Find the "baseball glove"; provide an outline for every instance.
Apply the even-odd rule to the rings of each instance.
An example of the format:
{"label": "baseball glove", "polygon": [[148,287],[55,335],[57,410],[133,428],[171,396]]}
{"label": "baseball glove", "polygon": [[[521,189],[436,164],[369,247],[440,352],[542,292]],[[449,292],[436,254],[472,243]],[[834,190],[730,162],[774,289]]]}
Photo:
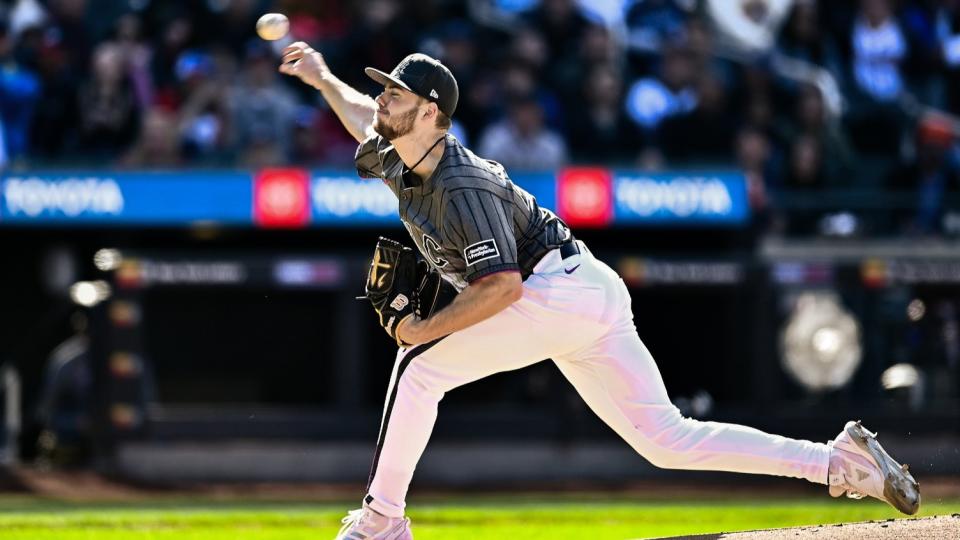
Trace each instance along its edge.
{"label": "baseball glove", "polygon": [[371,303],[379,318],[380,324],[399,346],[407,345],[398,338],[396,331],[402,321],[415,314],[423,320],[450,303],[458,292],[423,260],[419,260],[414,250],[395,241],[381,237],[378,241],[367,277],[365,288],[365,296]]}

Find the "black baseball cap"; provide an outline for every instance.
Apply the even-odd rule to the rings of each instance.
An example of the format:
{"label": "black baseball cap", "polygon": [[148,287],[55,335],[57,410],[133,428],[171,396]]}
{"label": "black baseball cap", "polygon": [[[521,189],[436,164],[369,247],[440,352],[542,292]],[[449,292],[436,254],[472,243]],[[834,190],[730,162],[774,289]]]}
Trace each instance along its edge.
{"label": "black baseball cap", "polygon": [[458,103],[459,92],[457,83],[453,75],[448,68],[432,57],[421,53],[415,53],[407,56],[389,74],[371,67],[365,68],[365,73],[372,79],[385,86],[392,83],[437,104],[439,110],[448,116],[452,116]]}

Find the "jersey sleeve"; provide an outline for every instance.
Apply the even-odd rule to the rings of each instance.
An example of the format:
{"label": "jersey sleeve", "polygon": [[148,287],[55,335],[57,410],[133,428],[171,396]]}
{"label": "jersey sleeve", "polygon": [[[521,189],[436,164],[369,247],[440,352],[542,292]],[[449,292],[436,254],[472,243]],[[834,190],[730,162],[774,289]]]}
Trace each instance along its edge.
{"label": "jersey sleeve", "polygon": [[456,249],[463,258],[465,266],[464,278],[468,283],[489,274],[505,271],[519,271],[516,242],[513,227],[512,205],[492,193],[481,190],[462,189],[450,195],[444,209],[442,224],[444,239]]}

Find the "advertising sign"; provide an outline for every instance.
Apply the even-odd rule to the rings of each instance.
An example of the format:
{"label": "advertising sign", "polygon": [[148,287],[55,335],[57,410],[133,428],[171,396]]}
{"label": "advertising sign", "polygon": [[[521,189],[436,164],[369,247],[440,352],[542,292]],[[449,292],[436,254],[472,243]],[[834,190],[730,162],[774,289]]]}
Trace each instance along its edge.
{"label": "advertising sign", "polygon": [[0,176],[0,223],[52,225],[69,223],[99,225],[186,225],[203,222],[237,225],[252,224],[252,183],[249,174],[224,172],[144,173],[71,173],[51,173],[12,174]]}
{"label": "advertising sign", "polygon": [[633,172],[617,172],[613,178],[614,222],[618,224],[695,224],[738,225],[745,224],[749,218],[749,209],[747,201],[746,183],[742,174],[734,173],[712,174],[686,174],[670,173],[640,174]]}

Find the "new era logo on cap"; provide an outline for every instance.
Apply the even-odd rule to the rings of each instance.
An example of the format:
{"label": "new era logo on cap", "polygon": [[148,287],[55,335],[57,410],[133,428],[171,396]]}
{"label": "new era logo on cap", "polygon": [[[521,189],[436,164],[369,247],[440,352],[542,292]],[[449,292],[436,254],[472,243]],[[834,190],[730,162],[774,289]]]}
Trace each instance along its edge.
{"label": "new era logo on cap", "polygon": [[452,116],[456,108],[459,95],[457,82],[449,69],[437,60],[427,55],[420,53],[413,53],[404,59],[388,74],[371,67],[365,68],[365,73],[374,80],[385,86],[391,83],[432,101],[436,103],[439,109],[448,116]]}

